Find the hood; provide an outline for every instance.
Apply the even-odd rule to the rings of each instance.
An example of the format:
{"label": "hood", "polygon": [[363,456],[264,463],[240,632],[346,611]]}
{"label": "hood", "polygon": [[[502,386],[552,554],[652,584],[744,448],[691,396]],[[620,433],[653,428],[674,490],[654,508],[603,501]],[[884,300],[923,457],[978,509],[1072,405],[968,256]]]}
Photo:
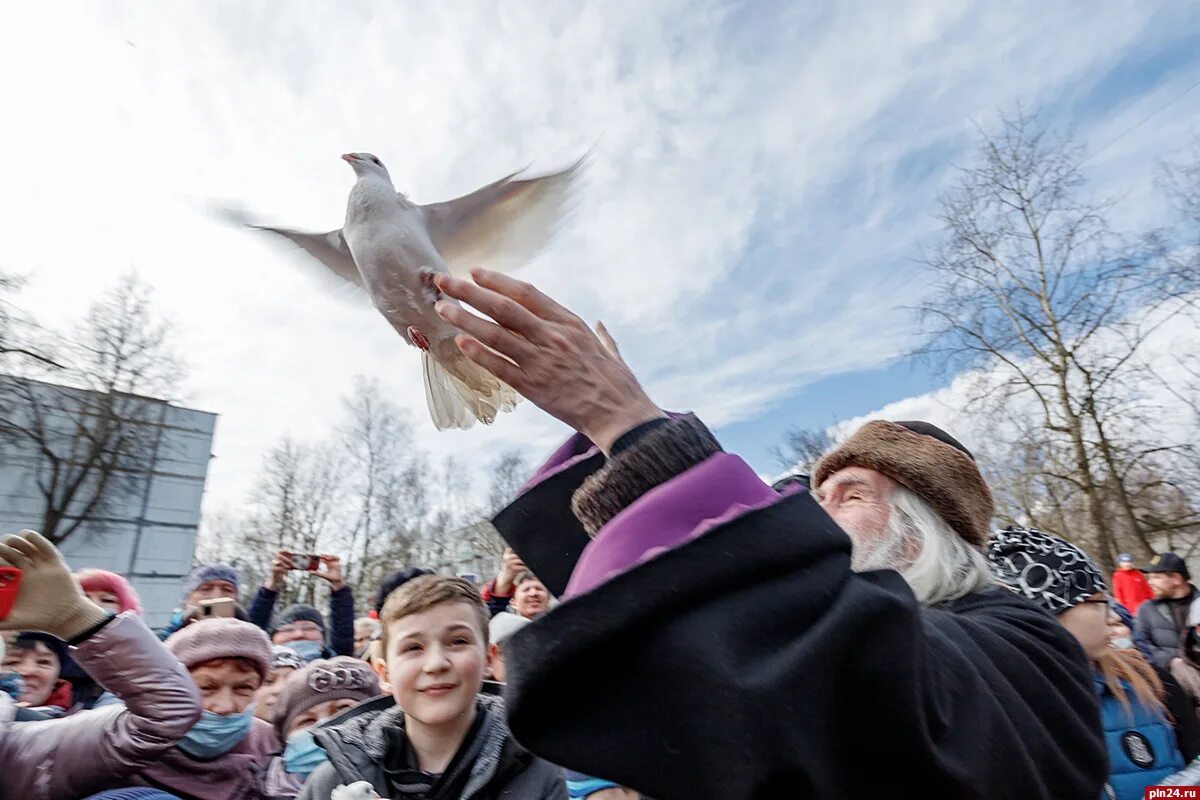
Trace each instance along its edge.
{"label": "hood", "polygon": [[[390,696],[366,701],[323,723],[314,733],[317,742],[326,750],[330,762],[344,780],[361,780],[370,776],[377,792],[387,791],[382,765],[388,746],[387,729],[404,727],[404,713]],[[529,761],[529,754],[511,739],[504,718],[503,698],[480,694],[476,698],[478,710],[486,716],[479,734],[485,738],[462,797],[469,798],[488,785],[495,776],[513,760]]]}

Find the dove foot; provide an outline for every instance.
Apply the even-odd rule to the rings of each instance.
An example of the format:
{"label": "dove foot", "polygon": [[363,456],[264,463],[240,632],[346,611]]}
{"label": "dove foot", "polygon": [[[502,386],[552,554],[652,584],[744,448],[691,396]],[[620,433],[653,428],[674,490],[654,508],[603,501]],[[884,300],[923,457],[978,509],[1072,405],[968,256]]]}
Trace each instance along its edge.
{"label": "dove foot", "polygon": [[414,326],[407,327],[407,334],[411,342],[422,351],[429,351],[430,345],[427,339],[421,331]]}
{"label": "dove foot", "polygon": [[435,284],[435,280],[437,273],[426,267],[419,269],[419,279],[429,303],[436,303],[442,297],[442,293]]}

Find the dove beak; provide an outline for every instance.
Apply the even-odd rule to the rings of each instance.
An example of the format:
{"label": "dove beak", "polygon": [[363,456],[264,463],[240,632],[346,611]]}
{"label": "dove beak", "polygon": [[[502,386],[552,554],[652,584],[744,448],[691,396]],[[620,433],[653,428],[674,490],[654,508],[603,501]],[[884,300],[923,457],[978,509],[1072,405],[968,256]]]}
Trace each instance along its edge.
{"label": "dove beak", "polygon": [[341,158],[345,161],[352,162],[358,160],[357,156],[352,153],[342,154]]}

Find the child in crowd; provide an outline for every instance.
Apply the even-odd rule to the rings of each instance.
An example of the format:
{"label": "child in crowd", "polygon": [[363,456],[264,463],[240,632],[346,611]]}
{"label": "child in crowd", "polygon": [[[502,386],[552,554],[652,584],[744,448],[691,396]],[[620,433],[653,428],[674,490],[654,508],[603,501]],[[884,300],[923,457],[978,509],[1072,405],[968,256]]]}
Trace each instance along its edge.
{"label": "child in crowd", "polygon": [[274,722],[274,707],[277,696],[287,677],[305,666],[305,662],[295,650],[286,645],[272,645],[272,669],[256,693],[254,701],[255,707],[255,716],[269,723]]}
{"label": "child in crowd", "polygon": [[328,759],[325,751],[316,743],[311,729],[364,701],[380,696],[379,681],[371,667],[363,661],[348,657],[338,657],[330,660],[317,660],[289,674],[281,681],[282,687],[277,696],[274,728],[279,741],[287,743],[283,753],[271,759],[264,776],[261,794],[264,800],[290,800],[296,796],[311,773]]}
{"label": "child in crowd", "polygon": [[360,705],[314,731],[316,741],[330,758],[313,773],[300,795],[304,800],[328,800],[334,788],[366,780],[382,798],[414,794],[430,800],[447,800],[478,796],[565,800],[567,795],[562,771],[524,750],[508,732],[501,698],[481,695],[488,641],[488,614],[477,589],[464,579],[430,575],[411,579],[387,598],[380,615],[381,639],[392,696]]}

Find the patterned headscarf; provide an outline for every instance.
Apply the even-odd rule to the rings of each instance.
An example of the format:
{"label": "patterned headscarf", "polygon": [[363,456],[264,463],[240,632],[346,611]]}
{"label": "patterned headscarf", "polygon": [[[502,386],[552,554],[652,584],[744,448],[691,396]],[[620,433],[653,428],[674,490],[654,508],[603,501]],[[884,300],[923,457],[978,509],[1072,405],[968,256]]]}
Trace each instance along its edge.
{"label": "patterned headscarf", "polygon": [[1077,605],[1089,596],[1105,591],[1107,587],[1101,572],[1087,554],[1066,540],[1034,529],[1009,527],[992,533],[988,540],[986,554],[993,576],[1009,589],[1029,599],[1056,615]]}

